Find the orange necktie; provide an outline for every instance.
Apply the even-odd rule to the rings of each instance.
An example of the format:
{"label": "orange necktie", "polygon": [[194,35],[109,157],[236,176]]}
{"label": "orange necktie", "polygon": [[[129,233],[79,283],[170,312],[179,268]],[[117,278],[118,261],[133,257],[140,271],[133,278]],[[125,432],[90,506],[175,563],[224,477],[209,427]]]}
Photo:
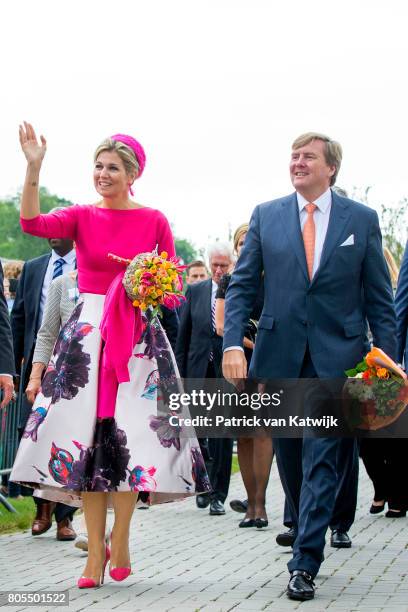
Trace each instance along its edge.
{"label": "orange necktie", "polygon": [[308,203],[305,207],[307,214],[307,218],[304,225],[303,230],[303,237],[306,259],[309,278],[311,281],[313,274],[313,270],[315,247],[315,225],[314,221],[313,214],[317,207],[314,203]]}

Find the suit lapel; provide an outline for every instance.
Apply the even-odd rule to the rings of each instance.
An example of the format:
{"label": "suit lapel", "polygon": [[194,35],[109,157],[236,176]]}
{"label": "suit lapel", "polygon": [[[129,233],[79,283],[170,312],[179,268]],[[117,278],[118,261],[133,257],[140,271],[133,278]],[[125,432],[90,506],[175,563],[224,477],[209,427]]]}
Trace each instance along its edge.
{"label": "suit lapel", "polygon": [[288,239],[292,246],[307,281],[309,282],[309,278],[307,268],[306,259],[300,223],[298,203],[297,200],[296,193],[294,193],[285,200],[280,203],[280,214],[283,227]]}
{"label": "suit lapel", "polygon": [[315,282],[321,270],[326,264],[334,250],[340,243],[342,235],[345,231],[346,226],[349,221],[351,215],[347,201],[332,192],[332,202],[328,227],[321,257],[320,264],[313,278],[312,282]]}

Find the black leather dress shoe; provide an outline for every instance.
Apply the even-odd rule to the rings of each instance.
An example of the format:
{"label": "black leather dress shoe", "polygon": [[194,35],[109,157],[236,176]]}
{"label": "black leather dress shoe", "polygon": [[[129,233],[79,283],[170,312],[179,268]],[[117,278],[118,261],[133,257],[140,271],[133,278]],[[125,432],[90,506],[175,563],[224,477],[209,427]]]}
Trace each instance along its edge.
{"label": "black leather dress shoe", "polygon": [[293,545],[296,539],[297,535],[296,530],[295,532],[294,528],[290,528],[288,531],[277,535],[276,540],[277,544],[284,547],[293,547]]}
{"label": "black leather dress shoe", "polygon": [[315,591],[312,576],[305,571],[301,570],[295,570],[291,573],[291,577],[287,589],[287,596],[291,599],[301,601],[310,600],[314,598]]}
{"label": "black leather dress shoe", "polygon": [[209,514],[212,515],[224,515],[225,513],[225,509],[223,503],[219,500],[212,500],[210,503],[210,507]]}
{"label": "black leather dress shoe", "polygon": [[232,510],[239,513],[246,513],[248,508],[248,500],[242,500],[244,501],[239,500],[235,499],[237,500],[232,500],[229,504]]}
{"label": "black leather dress shoe", "polygon": [[347,532],[339,530],[333,530],[331,535],[330,542],[331,546],[335,548],[350,548],[352,544],[351,540],[347,533]]}
{"label": "black leather dress shoe", "polygon": [[210,501],[210,497],[207,493],[207,495],[197,495],[196,498],[196,504],[198,508],[203,509],[207,508],[209,506],[211,499]]}
{"label": "black leather dress shoe", "polygon": [[255,518],[255,524],[256,528],[260,529],[265,528],[268,526],[268,519],[267,519],[259,517],[257,518]]}

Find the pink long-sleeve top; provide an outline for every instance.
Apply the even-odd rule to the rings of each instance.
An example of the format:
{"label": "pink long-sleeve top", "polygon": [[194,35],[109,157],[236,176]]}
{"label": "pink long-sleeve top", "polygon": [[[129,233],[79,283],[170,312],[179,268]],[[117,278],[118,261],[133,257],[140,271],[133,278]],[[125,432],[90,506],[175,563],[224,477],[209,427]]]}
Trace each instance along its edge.
{"label": "pink long-sleeve top", "polygon": [[120,257],[131,259],[139,253],[152,251],[158,244],[158,252],[167,251],[170,257],[175,255],[174,241],[168,221],[160,211],[147,207],[134,209],[118,210],[103,208],[92,205],[74,205],[52,213],[39,215],[31,220],[21,218],[21,226],[24,232],[44,238],[69,238],[74,240],[76,245],[79,290],[83,293],[105,294],[115,276],[124,270],[123,265],[108,258],[108,253],[112,253]]}
{"label": "pink long-sleeve top", "polygon": [[105,367],[115,371],[118,382],[129,381],[128,362],[132,354],[135,339],[139,339],[142,328],[141,314],[139,309],[135,309],[126,294],[122,282],[125,266],[107,257],[109,253],[124,258],[131,259],[141,252],[150,252],[158,245],[158,252],[166,251],[170,257],[175,255],[174,241],[170,227],[166,218],[161,212],[147,207],[132,209],[120,210],[101,208],[94,205],[75,205],[52,213],[39,215],[29,220],[21,218],[21,225],[24,232],[44,238],[69,238],[75,240],[77,259],[79,288],[81,293],[106,294],[102,319],[100,327],[102,337],[105,341],[104,358]]}

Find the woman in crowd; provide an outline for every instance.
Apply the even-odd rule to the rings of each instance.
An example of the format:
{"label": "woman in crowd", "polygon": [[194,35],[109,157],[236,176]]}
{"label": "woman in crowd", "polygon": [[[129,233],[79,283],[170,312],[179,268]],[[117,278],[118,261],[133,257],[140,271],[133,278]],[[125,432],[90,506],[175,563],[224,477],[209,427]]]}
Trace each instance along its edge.
{"label": "woman in crowd", "polygon": [[19,260],[12,260],[5,263],[3,270],[4,270],[4,285],[5,295],[7,302],[9,312],[11,312],[15,298],[17,288],[18,280],[21,275],[24,262]]}
{"label": "woman in crowd", "polygon": [[[273,455],[272,438],[268,435],[257,435],[253,437],[238,437],[237,442],[238,459],[244,484],[248,498],[245,516],[239,524],[240,528],[251,527],[263,528],[268,525],[267,516],[265,506],[266,489],[268,484]],[[254,346],[257,324],[262,311],[264,298],[263,293],[263,286],[261,288],[249,320],[244,339],[244,349],[249,366]],[[215,314],[217,335],[223,336],[224,326],[224,316],[225,296],[231,277],[230,273],[221,277],[216,296],[216,309]],[[238,258],[243,247],[249,224],[245,223],[238,227],[233,238],[234,251]]]}
{"label": "woman in crowd", "polygon": [[[406,420],[407,416],[403,414],[397,422],[383,430],[381,438],[366,438],[361,440],[360,453],[368,475],[373,482],[374,490],[374,497],[370,510],[370,514],[378,514],[384,511],[386,502],[388,505],[388,510],[385,515],[388,518],[405,518],[408,507],[408,488],[404,478],[401,479],[400,468],[406,463],[407,449],[407,438],[395,437],[391,433],[399,427],[402,419]],[[388,248],[384,247],[383,251],[388,267],[394,292],[395,293],[397,287],[399,270],[392,254]]]}
{"label": "woman in crowd", "polygon": [[[44,498],[78,505],[83,504],[89,539],[87,564],[77,585],[81,588],[97,587],[103,582],[106,565],[110,557],[110,576],[115,580],[123,580],[130,575],[129,538],[130,522],[138,496],[153,503],[175,500],[200,492],[208,492],[210,486],[196,437],[181,437],[179,427],[169,427],[169,413],[165,411],[157,388],[171,384],[177,375],[173,352],[161,325],[149,310],[142,314],[127,296],[122,282],[126,266],[117,258],[133,259],[139,252],[166,251],[170,257],[175,255],[173,238],[166,218],[157,210],[140,205],[129,198],[133,182],[143,173],[146,156],[141,145],[133,137],[118,134],[101,142],[94,155],[94,185],[101,198],[95,205],[76,205],[48,214],[40,214],[39,197],[39,178],[47,143],[42,135],[39,144],[32,125],[25,123],[20,129],[20,142],[27,161],[27,170],[21,205],[21,223],[23,230],[37,236],[75,239],[78,265],[78,283],[82,298],[60,333],[24,434],[12,473],[12,479],[41,489]],[[109,550],[104,541],[108,503],[113,505],[115,518]]]}

